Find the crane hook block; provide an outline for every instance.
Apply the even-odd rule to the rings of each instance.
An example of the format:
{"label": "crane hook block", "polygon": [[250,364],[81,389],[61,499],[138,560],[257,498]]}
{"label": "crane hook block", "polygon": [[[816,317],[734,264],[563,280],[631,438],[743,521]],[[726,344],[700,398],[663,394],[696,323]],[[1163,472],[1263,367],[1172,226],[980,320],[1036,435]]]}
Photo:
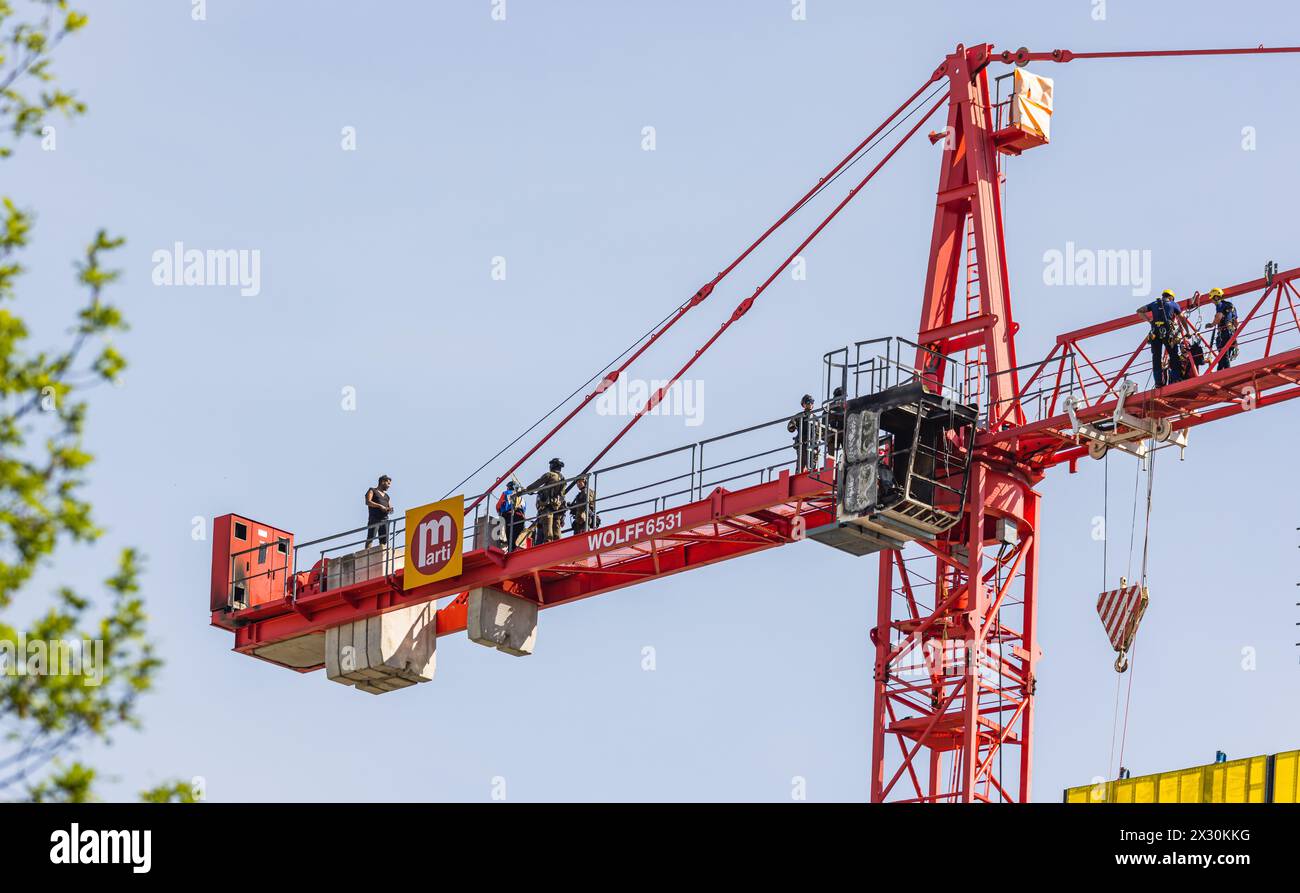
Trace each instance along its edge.
{"label": "crane hook block", "polygon": [[1149,600],[1148,590],[1142,586],[1128,586],[1126,580],[1121,579],[1120,588],[1100,593],[1097,603],[1097,612],[1111,645],[1117,653],[1115,672],[1123,673],[1128,667],[1127,653],[1131,648],[1140,622],[1146,610]]}

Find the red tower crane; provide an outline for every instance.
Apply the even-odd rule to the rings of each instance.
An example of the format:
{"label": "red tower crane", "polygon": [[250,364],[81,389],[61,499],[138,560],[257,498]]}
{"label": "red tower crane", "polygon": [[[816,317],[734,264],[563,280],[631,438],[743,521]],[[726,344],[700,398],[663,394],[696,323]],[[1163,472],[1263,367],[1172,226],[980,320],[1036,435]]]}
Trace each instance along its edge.
{"label": "red tower crane", "polygon": [[[1245,310],[1229,344],[1210,342],[1183,321],[1184,335],[1201,359],[1183,381],[1141,391],[1134,377],[1148,369],[1145,321],[1136,312],[1060,335],[1044,359],[1018,362],[1003,225],[1001,160],[1049,142],[1050,82],[1019,70],[1030,64],[1106,58],[1296,53],[1300,47],[1097,53],[1001,51],[984,44],[956,48],[915,92],[721,272],[629,350],[620,366],[600,372],[597,386],[483,493],[410,512],[389,545],[353,551],[365,529],[296,545],[292,534],[231,514],[215,520],[210,622],[235,633],[235,650],[305,673],[330,665],[330,678],[366,679],[331,664],[338,637],[354,623],[451,598],[428,616],[429,639],[481,627],[479,593],[494,592],[535,620],[537,611],[810,537],[852,553],[879,555],[870,796],[873,801],[1028,801],[1031,792],[1038,594],[1039,484],[1051,468],[1119,450],[1147,458],[1155,448],[1186,445],[1186,429],[1300,396],[1300,267],[1279,271],[1222,290]],[[929,135],[944,144],[918,338],[865,341],[826,355],[827,397],[816,423],[831,430],[824,459],[775,460],[770,437],[786,418],[628,462],[602,467],[599,462],[637,421],[670,396],[672,387],[941,107],[947,107],[946,127]],[[601,512],[615,522],[517,550],[503,543],[487,497],[711,292],[762,243],[908,121],[910,127],[585,468],[601,483]],[[1016,66],[1006,101],[991,93],[988,70],[995,64]],[[455,526],[454,547],[435,561],[438,530]],[[1210,301],[1199,292],[1181,303],[1190,312]],[[1216,369],[1235,347],[1243,348],[1238,364]],[[388,682],[360,682],[367,691],[388,691]]]}
{"label": "red tower crane", "polygon": [[[964,518],[949,537],[919,544],[933,555],[933,597],[927,609],[918,605],[911,574],[899,551],[881,551],[875,648],[871,798],[928,801],[1029,800],[1031,785],[1038,593],[1039,484],[1049,467],[1074,462],[1090,448],[1078,444],[1088,422],[1107,422],[1110,432],[1089,441],[1093,456],[1133,441],[1123,433],[1169,440],[1185,428],[1299,395],[1300,349],[1274,353],[1279,330],[1295,326],[1296,270],[1224,289],[1230,299],[1260,293],[1234,338],[1239,341],[1265,328],[1263,357],[1216,373],[1219,350],[1201,375],[1142,394],[1123,387],[1145,349],[1145,338],[1119,344],[1121,365],[1109,370],[1090,344],[1141,323],[1136,313],[1059,336],[1047,359],[1021,368],[1017,362],[1000,193],[998,155],[1022,151],[1024,136],[1016,127],[998,128],[998,105],[991,100],[987,70],[992,63],[1069,62],[1073,59],[1295,52],[1297,48],[1109,53],[995,52],[991,45],[955,49],[935,73],[949,82],[947,126],[918,342],[938,356],[937,368],[958,351],[981,368],[988,385],[986,417],[976,437]],[[956,675],[942,656],[919,682],[890,671],[909,649],[931,649],[936,640],[962,642]],[[966,272],[978,300],[959,303],[957,292],[963,249],[975,255]],[[1003,748],[1013,751],[1013,784],[999,777]],[[896,766],[886,757],[893,738],[900,749]],[[918,350],[915,368],[924,369],[931,357]],[[1199,294],[1183,303],[1189,309],[1205,301]],[[1064,404],[1067,389],[1076,395],[1067,414]],[[1259,315],[1271,296],[1272,313]]]}

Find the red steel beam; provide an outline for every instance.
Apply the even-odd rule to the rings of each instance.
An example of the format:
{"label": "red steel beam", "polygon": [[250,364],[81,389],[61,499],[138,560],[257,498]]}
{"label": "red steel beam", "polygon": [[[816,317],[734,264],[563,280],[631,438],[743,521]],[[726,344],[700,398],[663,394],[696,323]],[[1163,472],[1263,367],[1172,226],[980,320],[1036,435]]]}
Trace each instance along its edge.
{"label": "red steel beam", "polygon": [[[770,539],[740,536],[730,529],[695,542],[677,542],[677,536],[790,503],[814,525],[828,521],[830,515],[812,501],[830,494],[829,469],[792,476],[785,470],[777,479],[732,492],[720,488],[704,499],[514,553],[494,562],[482,549],[466,553],[461,575],[402,592],[400,570],[391,581],[380,578],[337,590],[300,595],[295,604],[286,598],[234,613],[237,624],[235,650],[246,652],[340,624],[487,586],[501,587],[550,607],[624,587],[652,576],[656,577],[793,542],[794,532],[772,519],[763,529]],[[446,606],[437,613],[439,636],[465,629],[464,601]],[[642,546],[648,547],[613,564],[591,568],[592,573],[574,573],[575,562]],[[542,580],[540,593],[534,580]],[[607,571],[627,571],[615,576]]]}
{"label": "red steel beam", "polygon": [[[1145,323],[1145,319],[1135,312],[1103,322],[1062,334],[1057,336],[1056,343],[1062,345],[1140,324]],[[1232,298],[1266,288],[1269,284],[1267,279],[1262,277],[1251,281],[1228,287],[1223,289],[1225,297]],[[1185,311],[1210,302],[1207,295],[1198,293],[1179,303]],[[1287,281],[1300,277],[1300,267],[1275,274],[1272,282]]]}
{"label": "red steel beam", "polygon": [[[997,322],[997,315],[980,315],[955,322],[948,325],[922,332],[918,335],[918,340],[922,345],[936,343],[943,345],[963,335],[982,332],[986,329],[993,327]],[[939,349],[940,353],[950,353],[950,349]]]}
{"label": "red steel beam", "polygon": [[[1259,396],[1250,406],[1240,403],[1231,403],[1213,410],[1198,413],[1194,416],[1188,416],[1175,420],[1173,424],[1175,430],[1181,430],[1241,414],[1256,409],[1284,402],[1300,396],[1300,385],[1286,390]],[[1088,456],[1087,446],[1070,446],[1052,455],[1044,464],[1055,465],[1075,462],[1079,459]]]}
{"label": "red steel beam", "polygon": [[[1224,402],[1221,389],[1250,385],[1262,390],[1255,382],[1278,380],[1267,387],[1279,387],[1291,383],[1288,372],[1300,374],[1300,347],[1289,351],[1216,372],[1209,372],[1195,378],[1139,393],[1127,398],[1125,406],[1140,407],[1157,400],[1177,405],[1181,402],[1193,408],[1196,401]],[[1014,440],[1037,433],[1044,433],[1070,426],[1068,414],[1059,414],[1020,427],[981,433],[976,439],[976,448]],[[1113,400],[1078,410],[1076,414],[1082,421],[1094,421],[1112,415],[1118,400]],[[1256,405],[1267,405],[1276,400],[1266,400],[1261,396]]]}
{"label": "red steel beam", "polygon": [[1048,52],[1034,52],[1024,49],[1017,51],[1004,50],[998,56],[999,61],[1009,64],[1025,64],[1036,61],[1046,61],[1062,63],[1083,59],[1106,59],[1251,55],[1300,53],[1300,47],[1258,47],[1175,50],[1110,51],[1077,53],[1069,50],[1058,49]]}

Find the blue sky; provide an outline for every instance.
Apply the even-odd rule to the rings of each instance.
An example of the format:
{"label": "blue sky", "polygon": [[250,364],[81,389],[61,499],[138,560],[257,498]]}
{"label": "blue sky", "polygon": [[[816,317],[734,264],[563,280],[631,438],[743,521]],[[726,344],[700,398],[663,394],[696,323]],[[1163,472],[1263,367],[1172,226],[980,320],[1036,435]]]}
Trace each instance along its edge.
{"label": "blue sky", "polygon": [[[866,798],[875,565],[808,542],[543,613],[536,655],[519,661],[455,638],[441,640],[437,680],[381,699],[229,653],[230,637],[206,625],[209,543],[191,540],[191,518],[237,511],[310,538],[360,524],[360,495],[381,471],[392,475],[397,506],[434,500],[707,280],[920,83],[957,42],[1078,51],[1296,43],[1300,14],[1289,4],[1108,3],[1102,22],[1090,2],[881,4],[809,0],[807,21],[792,21],[787,0],[645,3],[509,0],[507,21],[493,22],[489,0],[424,4],[209,0],[206,21],[192,21],[189,2],[87,3],[91,25],[61,51],[56,71],[91,107],[85,119],[59,127],[56,152],[28,143],[7,166],[3,192],[39,212],[21,300],[41,342],[56,343],[78,305],[69,264],[99,225],[128,237],[116,296],[133,325],[119,343],[132,364],[123,386],[96,394],[87,435],[98,460],[89,492],[109,533],[94,550],[65,549],[30,594],[64,581],[90,586],[109,571],[113,548],[134,543],[149,555],[145,591],[167,669],[143,708],[145,728],[90,752],[116,779],[104,792],[118,798],[166,777],[202,775],[211,800],[486,800],[502,776],[510,799],[789,800],[792,776],[804,776],[810,801]],[[1295,57],[1278,57],[1176,61],[1082,61],[1041,70],[1057,82],[1052,144],[1009,163],[1006,231],[1022,363],[1046,352],[1056,334],[1133,309],[1129,288],[1045,286],[1043,253],[1067,245],[1151,251],[1157,286],[1186,292],[1257,277],[1269,258],[1294,267]],[[1157,477],[1150,571],[1153,604],[1140,638],[1125,762],[1137,773],[1298,747],[1294,491],[1269,475],[1285,463],[1297,409],[1287,405],[1195,430],[1184,463],[1163,460]],[[648,418],[619,450],[624,459],[780,415],[816,386],[823,352],[855,338],[916,334],[939,155],[923,139],[909,145],[807,253],[807,281],[780,280],[693,371],[707,393],[703,425]],[[1112,657],[1092,609],[1103,574],[1091,520],[1103,510],[1101,465],[1045,481],[1035,797],[1047,801],[1107,770],[1115,693]],[[258,248],[262,292],[152,286],[152,253],[178,241],[200,248]],[[755,287],[812,222],[803,217],[782,241],[754,258],[640,367],[645,378],[664,377]],[[553,448],[581,462],[612,434],[615,420],[585,415]],[[1126,544],[1133,464],[1113,459],[1111,505]],[[341,128],[356,127],[357,151],[341,151]],[[644,126],[656,128],[657,150],[641,150]],[[506,281],[490,277],[495,256],[507,258]],[[656,649],[657,670],[640,669],[644,647]],[[1240,669],[1246,647],[1257,649],[1257,670]],[[1242,128],[1255,127],[1257,148],[1243,151]],[[339,408],[349,386],[358,409]]]}

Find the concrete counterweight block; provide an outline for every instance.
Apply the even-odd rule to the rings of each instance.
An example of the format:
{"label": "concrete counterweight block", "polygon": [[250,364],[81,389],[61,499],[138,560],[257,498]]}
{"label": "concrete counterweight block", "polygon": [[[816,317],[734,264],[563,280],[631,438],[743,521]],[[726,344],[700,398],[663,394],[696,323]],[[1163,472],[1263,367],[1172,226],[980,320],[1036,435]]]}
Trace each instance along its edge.
{"label": "concrete counterweight block", "polygon": [[467,631],[470,640],[518,657],[533,653],[537,632],[538,605],[532,601],[489,588],[479,588],[469,591],[467,611]]}
{"label": "concrete counterweight block", "polygon": [[373,546],[350,554],[337,556],[329,560],[328,564],[324,589],[329,591],[384,577],[391,562],[385,554],[386,549],[382,546]]}
{"label": "concrete counterweight block", "polygon": [[330,680],[373,694],[380,694],[432,680],[436,664],[436,602],[431,601],[326,629],[326,672]]}

